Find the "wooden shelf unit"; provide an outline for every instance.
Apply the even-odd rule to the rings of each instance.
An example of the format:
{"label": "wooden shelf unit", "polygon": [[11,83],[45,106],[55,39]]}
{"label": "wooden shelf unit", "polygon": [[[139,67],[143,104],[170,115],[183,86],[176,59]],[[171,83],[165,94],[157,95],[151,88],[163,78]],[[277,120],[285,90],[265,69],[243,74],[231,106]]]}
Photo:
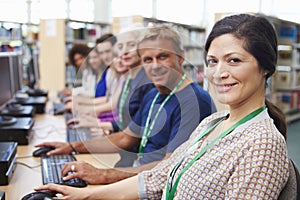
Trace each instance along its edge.
{"label": "wooden shelf unit", "polygon": [[278,38],[278,58],[276,71],[272,79],[272,86],[270,90],[274,98],[270,99],[286,114],[286,119],[288,123],[300,119],[300,47],[300,24],[276,18],[277,17],[266,16],[274,26],[277,32]]}

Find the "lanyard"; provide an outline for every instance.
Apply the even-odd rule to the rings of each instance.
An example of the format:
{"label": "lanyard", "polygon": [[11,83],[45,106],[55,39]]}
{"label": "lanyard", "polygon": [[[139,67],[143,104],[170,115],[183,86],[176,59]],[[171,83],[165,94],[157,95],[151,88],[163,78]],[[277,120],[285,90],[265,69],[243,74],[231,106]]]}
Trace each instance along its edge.
{"label": "lanyard", "polygon": [[121,95],[119,105],[119,109],[118,107],[119,113],[119,128],[122,129],[123,129],[123,110],[126,99],[129,93],[129,86],[131,79],[131,75],[130,72],[127,78]]}
{"label": "lanyard", "polygon": [[[175,174],[179,167],[182,163],[184,159],[183,157],[175,166],[171,171],[169,175],[166,187],[166,198],[167,200],[171,200],[173,199],[180,179],[185,172],[210,148],[218,141],[223,138],[230,133],[237,127],[242,124],[253,118],[263,111],[266,107],[265,105],[252,112],[237,122],[229,128],[222,133],[215,139],[209,144],[202,148],[199,153],[197,153],[195,157],[190,161],[187,164],[179,174],[173,185],[173,181]],[[200,134],[193,144],[194,145],[197,143],[214,128],[223,121],[224,117],[223,119],[219,121],[219,122],[205,130],[202,134]]]}
{"label": "lanyard", "polygon": [[156,95],[152,101],[148,114],[146,121],[145,127],[143,133],[139,148],[139,152],[138,153],[139,157],[141,157],[148,140],[149,136],[153,129],[155,123],[157,119],[159,114],[166,103],[171,97],[178,89],[183,83],[186,77],[186,74],[184,74],[181,78],[180,80],[174,88],[168,95],[160,105],[160,106],[153,119],[150,126],[150,120],[153,110],[154,105],[159,95],[159,91]]}

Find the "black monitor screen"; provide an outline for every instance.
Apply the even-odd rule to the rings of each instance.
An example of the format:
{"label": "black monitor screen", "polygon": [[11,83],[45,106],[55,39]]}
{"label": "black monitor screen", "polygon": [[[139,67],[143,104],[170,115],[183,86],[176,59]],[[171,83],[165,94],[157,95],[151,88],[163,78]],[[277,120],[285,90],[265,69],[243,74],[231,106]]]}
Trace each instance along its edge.
{"label": "black monitor screen", "polygon": [[33,59],[31,59],[28,64],[27,67],[27,79],[28,85],[30,88],[34,88],[34,86],[36,83],[34,73],[34,64]]}
{"label": "black monitor screen", "polygon": [[12,88],[12,92],[14,95],[17,91],[22,89],[22,58],[20,54],[18,54],[14,53],[16,54],[11,54],[10,58],[11,58],[12,73],[13,79],[12,84],[13,82]]}
{"label": "black monitor screen", "polygon": [[10,66],[10,58],[9,53],[0,53],[0,107],[12,98],[12,91],[11,84],[10,79],[11,81]]}
{"label": "black monitor screen", "polygon": [[39,70],[38,53],[37,53],[34,51],[32,51],[31,57],[27,65],[25,65],[26,75],[26,85],[30,87],[31,88],[35,88],[39,83],[40,77]]}
{"label": "black monitor screen", "polygon": [[32,56],[33,66],[33,70],[35,82],[36,84],[39,83],[40,79],[39,63],[39,55],[37,51],[33,51]]}

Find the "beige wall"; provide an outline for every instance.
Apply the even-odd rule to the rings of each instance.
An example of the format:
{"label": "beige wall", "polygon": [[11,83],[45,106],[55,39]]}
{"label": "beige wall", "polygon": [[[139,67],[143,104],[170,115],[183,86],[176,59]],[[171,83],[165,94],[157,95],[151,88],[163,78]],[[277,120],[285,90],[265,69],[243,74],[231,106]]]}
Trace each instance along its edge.
{"label": "beige wall", "polygon": [[40,25],[40,32],[39,36],[40,46],[40,70],[41,80],[40,84],[41,88],[50,90],[51,91],[57,91],[62,89],[65,85],[65,69],[66,67],[65,62],[66,58],[65,35],[65,19],[57,19],[51,20],[41,20]]}

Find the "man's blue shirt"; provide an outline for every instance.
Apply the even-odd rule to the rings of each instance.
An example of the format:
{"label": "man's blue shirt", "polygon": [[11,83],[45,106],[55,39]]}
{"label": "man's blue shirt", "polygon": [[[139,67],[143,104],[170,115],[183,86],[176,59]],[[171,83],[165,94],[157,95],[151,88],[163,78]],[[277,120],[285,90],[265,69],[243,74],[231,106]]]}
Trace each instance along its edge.
{"label": "man's blue shirt", "polygon": [[[196,83],[192,83],[180,91],[175,93],[167,102],[159,114],[144,150],[142,158],[139,160],[139,164],[144,164],[163,159],[166,153],[171,153],[179,146],[188,139],[190,135],[204,118],[216,111],[213,101],[207,91],[205,91]],[[142,136],[146,122],[148,114],[152,101],[158,92],[157,88],[154,88],[148,92],[141,103],[140,108],[135,115],[132,122],[129,125],[130,130],[137,134],[140,138]],[[159,95],[154,107],[150,122],[154,117],[159,107],[159,106],[168,95]]]}

